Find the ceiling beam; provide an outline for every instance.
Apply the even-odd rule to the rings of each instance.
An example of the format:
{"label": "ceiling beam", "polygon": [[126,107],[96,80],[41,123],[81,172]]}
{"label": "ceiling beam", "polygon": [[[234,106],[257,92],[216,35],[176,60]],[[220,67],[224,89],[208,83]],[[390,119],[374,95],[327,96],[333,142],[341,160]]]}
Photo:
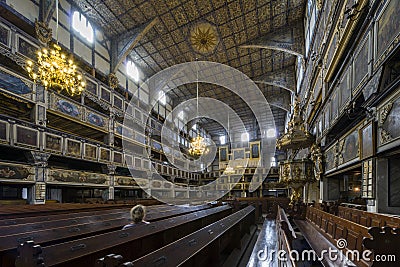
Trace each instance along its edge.
{"label": "ceiling beam", "polygon": [[130,31],[118,38],[112,40],[111,45],[111,49],[112,53],[111,58],[111,73],[115,73],[118,68],[128,55],[140,41],[147,32],[159,21],[157,17],[150,22],[142,25]]}
{"label": "ceiling beam", "polygon": [[287,26],[280,28],[261,36],[254,40],[243,45],[239,46],[239,48],[244,49],[269,49],[281,51],[303,58],[304,53],[303,48],[303,31],[302,22],[300,22],[291,27]]}
{"label": "ceiling beam", "polygon": [[56,1],[40,0],[39,7],[39,21],[43,22],[47,25],[48,25],[52,17],[56,7]]}
{"label": "ceiling beam", "polygon": [[266,81],[264,81],[257,80],[253,82],[263,84],[268,85],[269,85],[281,88],[290,92],[291,93],[295,93],[295,92],[294,88],[289,88],[282,85],[278,83]]}
{"label": "ceiling beam", "polygon": [[275,86],[285,89],[292,92],[295,92],[296,84],[295,73],[294,66],[290,66],[285,68],[284,68],[270,72],[267,73],[259,77],[257,81],[259,83],[269,84]]}

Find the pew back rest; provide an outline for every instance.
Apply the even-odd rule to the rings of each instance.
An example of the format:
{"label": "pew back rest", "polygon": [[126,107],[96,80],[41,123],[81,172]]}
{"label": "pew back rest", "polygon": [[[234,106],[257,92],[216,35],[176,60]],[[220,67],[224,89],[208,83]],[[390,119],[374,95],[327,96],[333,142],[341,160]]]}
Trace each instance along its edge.
{"label": "pew back rest", "polygon": [[[56,228],[42,229],[33,229],[32,231],[28,232],[0,236],[0,251],[10,250],[17,247],[19,244],[29,240],[34,240],[36,244],[45,244],[45,245],[63,242],[73,239],[80,238],[103,233],[119,229],[129,222],[129,211],[123,216],[118,218],[106,219],[103,220],[87,219],[83,221],[78,221],[72,224],[61,226]],[[150,221],[154,221],[188,213],[195,211],[209,208],[208,204],[199,206],[187,207],[167,207],[171,210],[165,210],[164,207],[149,208],[149,213],[146,219]]]}
{"label": "pew back rest", "polygon": [[[224,250],[226,246],[230,244],[233,241],[225,236],[230,230],[231,232],[230,236],[240,243],[240,236],[246,231],[237,231],[237,229],[247,228],[250,229],[250,225],[254,222],[255,207],[249,206],[236,212],[189,235],[162,248],[132,262],[125,263],[124,266],[128,266],[131,264],[134,266],[157,266],[157,264],[166,264],[166,266],[179,266],[185,263],[186,266],[191,266],[195,261],[198,266],[198,260],[203,261],[199,266],[203,266],[206,264],[210,264],[210,258],[212,259],[211,264],[215,266],[219,266],[218,258],[218,254]],[[211,253],[201,253],[205,249],[209,248],[212,246]],[[201,255],[201,259],[195,260],[196,255]],[[214,242],[218,240],[220,242]]]}
{"label": "pew back rest", "polygon": [[349,220],[367,227],[382,227],[387,226],[395,228],[400,228],[400,218],[399,216],[384,214],[374,213],[346,207],[339,206],[338,216],[345,219]]}
{"label": "pew back rest", "polygon": [[90,237],[84,238],[42,248],[43,252],[43,256],[46,266],[51,266],[83,257],[118,246],[123,246],[127,245],[131,242],[139,240],[146,237],[153,236],[158,237],[158,242],[161,242],[159,235],[163,236],[163,233],[170,229],[187,225],[192,222],[203,220],[207,221],[207,218],[213,215],[221,216],[225,216],[231,212],[231,208],[226,205],[224,206],[217,207],[210,209],[202,210],[179,216],[150,223],[149,225],[140,225],[124,230],[119,230]]}

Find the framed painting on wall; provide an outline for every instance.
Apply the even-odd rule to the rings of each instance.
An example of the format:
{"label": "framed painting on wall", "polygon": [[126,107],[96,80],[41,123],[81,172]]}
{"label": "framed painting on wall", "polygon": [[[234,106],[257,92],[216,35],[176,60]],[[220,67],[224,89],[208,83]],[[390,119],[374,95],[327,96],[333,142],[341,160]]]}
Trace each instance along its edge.
{"label": "framed painting on wall", "polygon": [[226,146],[222,146],[224,147],[219,147],[219,160],[220,162],[224,161],[228,161],[228,147]]}
{"label": "framed painting on wall", "polygon": [[253,158],[259,158],[260,156],[260,142],[250,142],[250,157]]}
{"label": "framed painting on wall", "polygon": [[361,159],[364,159],[370,157],[374,155],[375,147],[375,134],[373,124],[374,123],[370,122],[362,128],[360,130],[360,138],[361,136],[360,149],[361,153],[360,154]]}
{"label": "framed painting on wall", "polygon": [[359,134],[357,130],[351,133],[344,138],[344,142],[342,152],[343,161],[344,163],[356,158],[359,156]]}
{"label": "framed painting on wall", "polygon": [[61,153],[62,151],[62,140],[61,136],[51,135],[53,134],[46,133],[45,136],[45,149],[49,151],[57,153]]}

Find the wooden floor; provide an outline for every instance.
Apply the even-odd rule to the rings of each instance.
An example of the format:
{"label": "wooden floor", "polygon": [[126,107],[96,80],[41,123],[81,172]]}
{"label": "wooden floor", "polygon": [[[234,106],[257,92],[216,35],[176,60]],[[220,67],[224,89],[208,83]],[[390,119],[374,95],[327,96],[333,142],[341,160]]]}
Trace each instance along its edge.
{"label": "wooden floor", "polygon": [[[278,265],[275,257],[276,253],[275,252],[271,258],[271,252],[277,250],[277,240],[276,227],[275,220],[271,219],[266,219],[263,226],[260,230],[258,238],[255,246],[248,262],[247,267],[277,267]],[[259,251],[263,251],[264,253],[260,253]],[[265,253],[266,251],[267,255],[263,254]]]}

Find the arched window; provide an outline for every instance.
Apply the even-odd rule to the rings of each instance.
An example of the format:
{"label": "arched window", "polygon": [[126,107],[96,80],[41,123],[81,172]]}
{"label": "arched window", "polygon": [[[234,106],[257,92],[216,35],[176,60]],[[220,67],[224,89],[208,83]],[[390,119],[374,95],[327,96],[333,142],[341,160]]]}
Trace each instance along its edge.
{"label": "arched window", "polygon": [[89,21],[87,21],[87,19],[77,11],[76,10],[73,14],[72,21],[72,26],[74,29],[75,30],[80,33],[80,35],[86,39],[89,43],[93,43],[94,36],[94,32],[92,27]]}
{"label": "arched window", "polygon": [[137,82],[138,80],[139,82],[139,71],[137,67],[133,62],[129,60],[126,65],[126,71],[127,75]]}

